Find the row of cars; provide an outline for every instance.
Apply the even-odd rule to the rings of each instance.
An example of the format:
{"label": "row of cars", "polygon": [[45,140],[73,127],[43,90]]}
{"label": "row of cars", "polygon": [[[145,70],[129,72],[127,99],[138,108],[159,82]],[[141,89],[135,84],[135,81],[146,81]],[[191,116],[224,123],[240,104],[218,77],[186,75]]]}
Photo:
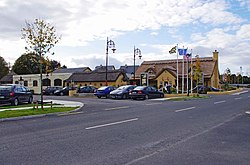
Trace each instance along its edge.
{"label": "row of cars", "polygon": [[128,85],[124,85],[126,86],[122,86],[116,89],[115,87],[111,86],[104,86],[98,89],[97,90],[94,94],[97,98],[106,97],[104,98],[121,99],[126,99],[130,98],[135,100],[136,99],[141,99],[158,98],[162,98],[164,97],[164,93],[160,91],[158,91],[155,87],[149,86],[140,86]]}
{"label": "row of cars", "polygon": [[83,86],[78,89],[73,87],[68,86],[63,88],[59,87],[47,87],[47,88],[43,90],[43,94],[48,95],[60,95],[60,96],[69,94],[69,90],[77,90],[77,93],[94,93],[94,95],[98,98],[103,98],[101,97],[116,99],[126,99],[130,98],[135,99],[139,98],[143,99],[154,98],[159,98],[164,97],[164,93],[160,91],[158,91],[155,87],[149,86],[142,86],[128,85],[124,85],[126,86],[121,86],[117,88],[113,86],[103,86],[97,89],[96,87],[92,86]]}
{"label": "row of cars", "polygon": [[92,86],[83,86],[78,89],[75,87],[67,86],[63,88],[61,87],[55,87],[49,86],[51,87],[48,87],[43,90],[43,94],[46,95],[58,95],[62,96],[65,95],[69,95],[69,90],[77,90],[77,93],[94,93],[97,89],[96,87]]}

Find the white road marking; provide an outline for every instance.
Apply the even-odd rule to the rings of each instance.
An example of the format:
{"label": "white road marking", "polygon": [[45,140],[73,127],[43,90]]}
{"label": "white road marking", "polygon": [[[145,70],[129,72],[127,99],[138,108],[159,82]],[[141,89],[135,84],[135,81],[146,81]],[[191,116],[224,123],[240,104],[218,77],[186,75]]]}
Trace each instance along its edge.
{"label": "white road marking", "polygon": [[248,97],[250,97],[249,95]]}
{"label": "white road marking", "polygon": [[147,104],[144,105],[152,105],[163,104],[161,103],[151,103]]}
{"label": "white road marking", "polygon": [[190,107],[188,108],[181,109],[179,110],[175,110],[175,112],[180,112],[193,109],[197,107]]}
{"label": "white road marking", "polygon": [[245,113],[249,115],[250,115],[250,111],[246,111]]}
{"label": "white road marking", "polygon": [[239,98],[235,98],[235,100],[238,100],[243,98],[241,97],[237,97]]}
{"label": "white road marking", "polygon": [[214,102],[214,104],[218,104],[226,102],[225,100],[221,100],[223,101]]}
{"label": "white road marking", "polygon": [[247,91],[249,90],[245,91],[244,91],[232,94],[233,95],[239,95],[245,93],[249,92]]}
{"label": "white road marking", "polygon": [[129,108],[129,106],[122,106],[124,107],[119,107],[109,108],[104,109],[108,111],[111,110],[116,110]]}
{"label": "white road marking", "polygon": [[[163,145],[160,149],[153,151],[152,152],[142,156],[134,159],[129,162],[128,161],[125,165],[141,164],[136,162],[138,162],[152,157],[160,154],[163,152],[169,151],[170,150],[176,146],[185,145],[183,144],[195,138],[206,134],[226,124],[227,123],[232,121],[238,117],[242,115],[243,114],[238,114],[234,116],[233,117],[226,120],[221,123],[218,124],[207,129],[202,130],[204,131],[199,132],[196,134],[190,135],[192,136],[182,137],[184,138],[180,140],[175,143],[168,145]],[[166,140],[168,140],[167,138]]]}
{"label": "white road marking", "polygon": [[98,128],[103,127],[115,125],[129,122],[136,121],[139,119],[137,118],[133,118],[135,119],[130,119],[116,122],[106,124],[94,126],[85,128],[87,130]]}

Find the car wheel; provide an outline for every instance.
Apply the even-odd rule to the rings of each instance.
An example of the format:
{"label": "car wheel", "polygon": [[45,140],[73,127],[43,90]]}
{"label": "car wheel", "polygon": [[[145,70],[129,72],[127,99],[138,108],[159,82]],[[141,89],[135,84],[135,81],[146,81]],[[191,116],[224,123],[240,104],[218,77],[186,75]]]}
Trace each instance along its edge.
{"label": "car wheel", "polygon": [[64,95],[63,92],[60,92],[60,96],[63,96]]}
{"label": "car wheel", "polygon": [[160,97],[163,98],[164,98],[164,94],[161,94]]}
{"label": "car wheel", "polygon": [[149,96],[147,95],[146,94],[144,98],[145,100],[149,99]]}
{"label": "car wheel", "polygon": [[126,94],[122,95],[123,100],[124,99],[128,98],[127,97]]}
{"label": "car wheel", "polygon": [[53,95],[53,92],[50,92],[49,95]]}
{"label": "car wheel", "polygon": [[101,97],[102,96],[98,96],[96,97],[100,99]]}
{"label": "car wheel", "polygon": [[18,98],[15,98],[11,104],[15,106],[16,106],[20,103],[19,102]]}
{"label": "car wheel", "polygon": [[110,98],[110,94],[108,94],[107,93],[106,98]]}
{"label": "car wheel", "polygon": [[31,97],[29,97],[28,103],[31,104],[33,100],[33,98]]}

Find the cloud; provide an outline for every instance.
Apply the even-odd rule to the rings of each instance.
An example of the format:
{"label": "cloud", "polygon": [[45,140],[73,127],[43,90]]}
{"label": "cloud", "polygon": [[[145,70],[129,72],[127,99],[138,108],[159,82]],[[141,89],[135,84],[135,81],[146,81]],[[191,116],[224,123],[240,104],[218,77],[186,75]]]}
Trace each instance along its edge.
{"label": "cloud", "polygon": [[241,26],[239,30],[238,32],[237,30],[237,37],[243,39],[243,40],[247,40],[250,41],[250,24],[246,24],[242,26]]}
{"label": "cloud", "polygon": [[155,36],[156,36],[160,33],[156,32],[151,32],[150,35]]}
{"label": "cloud", "polygon": [[2,7],[0,11],[1,18],[0,21],[5,23],[0,25],[0,29],[10,32],[14,32],[13,36],[20,32],[21,25],[23,25],[25,19],[32,20],[36,17],[39,17],[53,21],[58,29],[60,33],[62,33],[65,39],[62,43],[71,44],[69,43],[78,45],[85,42],[101,38],[108,35],[118,36],[124,34],[123,32],[136,30],[153,29],[158,29],[162,26],[178,26],[195,22],[218,24],[238,23],[242,21],[240,18],[226,11],[226,5],[224,1],[207,1],[201,2],[198,0],[192,0],[168,1],[154,0],[156,1],[140,0],[136,1],[130,0],[121,1],[115,0],[111,2],[107,0],[103,0],[89,1],[85,0],[81,1],[77,0],[73,0],[69,2],[65,0],[61,1],[57,0],[52,2],[48,5],[47,1],[31,1],[31,0],[21,3],[17,0],[10,0],[5,2],[6,6]]}
{"label": "cloud", "polygon": [[[130,32],[135,32],[152,31],[149,36],[155,40],[151,40],[145,37],[144,40],[137,44],[151,50],[143,51],[143,60],[173,58],[167,52],[173,47],[173,43],[179,42],[180,46],[184,45],[203,55],[207,55],[211,56],[211,52],[215,49],[219,49],[222,58],[233,55],[238,55],[239,52],[246,53],[244,50],[249,49],[250,27],[249,21],[232,12],[229,0],[178,0],[180,1],[172,0],[135,0],[112,0],[97,0],[93,1],[87,0],[55,0],[51,1],[45,0],[39,0],[35,1],[31,0],[22,1],[16,0],[1,0],[0,3],[0,52],[9,60],[17,59],[24,51],[24,42],[21,38],[21,29],[24,25],[26,20],[31,22],[36,18],[41,18],[51,23],[56,27],[57,33],[62,35],[62,39],[58,45],[61,48],[77,49],[81,46],[81,51],[76,51],[72,54],[66,54],[65,51],[60,51],[60,55],[57,58],[63,63],[68,66],[74,67],[81,66],[93,66],[105,63],[105,58],[99,50],[91,47],[100,47],[100,43],[95,46],[90,46],[96,42],[104,42],[108,36],[115,40],[124,37]],[[110,63],[117,65],[133,64],[133,57],[130,52],[125,51],[115,56],[110,55]],[[241,6],[250,7],[250,2],[239,0]],[[158,41],[163,39],[162,31],[168,31],[168,33],[164,42]],[[178,38],[185,33],[185,40],[180,42]],[[80,58],[83,53],[89,58]],[[231,62],[223,59],[223,62]],[[243,57],[246,61],[249,58]],[[65,60],[66,56],[69,59]]]}

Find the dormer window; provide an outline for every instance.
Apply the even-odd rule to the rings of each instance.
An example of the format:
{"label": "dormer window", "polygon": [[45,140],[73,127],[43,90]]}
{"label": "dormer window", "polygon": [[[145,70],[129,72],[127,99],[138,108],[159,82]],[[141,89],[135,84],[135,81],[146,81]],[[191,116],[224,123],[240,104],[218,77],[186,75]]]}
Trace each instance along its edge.
{"label": "dormer window", "polygon": [[155,73],[155,71],[151,68],[150,67],[147,71],[148,74],[150,75],[154,75]]}

